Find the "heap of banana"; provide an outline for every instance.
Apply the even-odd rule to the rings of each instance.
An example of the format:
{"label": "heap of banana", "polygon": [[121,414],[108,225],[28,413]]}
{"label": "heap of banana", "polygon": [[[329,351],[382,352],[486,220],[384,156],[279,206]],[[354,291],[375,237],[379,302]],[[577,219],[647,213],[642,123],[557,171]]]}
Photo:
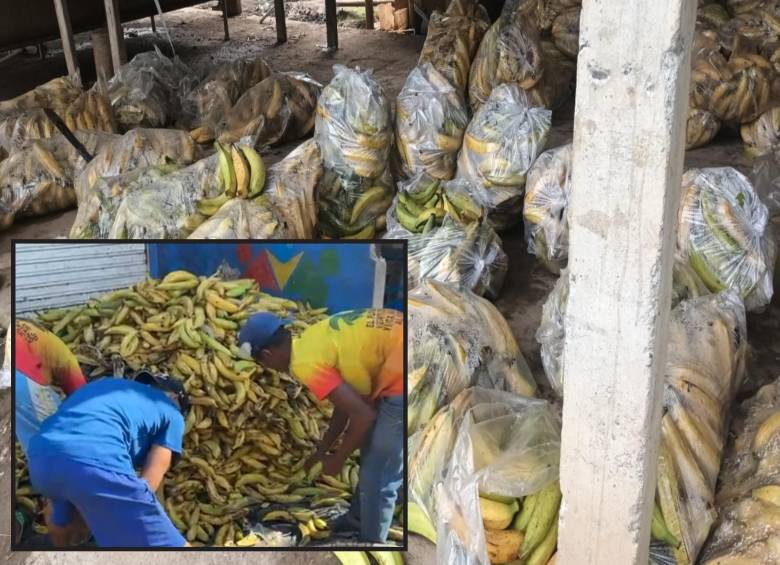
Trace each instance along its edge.
{"label": "heap of banana", "polygon": [[693,268],[708,288],[714,292],[730,288],[741,294],[749,311],[761,309],[770,302],[773,292],[773,275],[776,251],[773,239],[767,232],[768,212],[746,177],[733,168],[710,168],[706,169],[691,169],[684,174],[677,237],[677,254]]}
{"label": "heap of banana", "polygon": [[469,387],[478,386],[511,392],[526,396],[534,396],[535,382],[506,321],[492,303],[467,290],[461,290],[451,285],[433,280],[425,280],[409,293],[408,302],[409,365],[407,411],[407,427],[409,434],[423,428],[440,408],[452,401],[458,393]]}
{"label": "heap of banana", "polygon": [[318,102],[315,123],[315,138],[321,150],[324,172],[318,188],[319,224],[322,235],[331,238],[371,238],[377,230],[385,227],[385,214],[392,201],[393,185],[389,167],[389,159],[393,136],[389,102],[380,85],[369,71],[354,70],[336,64],[333,79],[323,90]]}
{"label": "heap of banana", "polygon": [[117,362],[134,371],[143,368],[167,373],[183,381],[192,406],[186,418],[183,458],[166,477],[158,496],[177,528],[195,545],[254,545],[259,539],[248,531],[246,519],[251,507],[260,508],[260,520],[267,525],[286,523],[297,528],[302,542],[327,538],[330,534],[324,520],[347,507],[358,480],[358,463],[352,458],[337,478],[319,474],[319,465],[307,473],[303,468],[333,407],[319,402],[290,376],[261,368],[236,346],[236,333],[242,321],[258,310],[295,318],[290,327],[294,335],[327,316],[324,308],[312,309],[300,303],[263,294],[254,280],[222,280],[219,276],[202,277],[176,270],[160,280],[148,279],[131,288],[116,291],[78,307],[44,312],[39,317],[40,322],[63,339],[93,376],[113,373]]}
{"label": "heap of banana", "polygon": [[423,174],[415,177],[402,189],[398,192],[396,205],[388,212],[391,219],[389,225],[396,220],[407,232],[427,234],[440,227],[448,216],[457,222],[466,225],[478,222],[484,217],[484,209],[469,192],[464,184],[455,182],[443,183],[437,179],[432,179]]}
{"label": "heap of banana", "polygon": [[727,562],[748,562],[762,559],[766,562],[780,562],[780,485],[777,474],[780,464],[780,379],[759,389],[754,396],[743,403],[736,415],[731,434],[734,438],[728,447],[721,470],[717,499],[719,519],[701,553],[701,564],[708,565]]}
{"label": "heap of banana", "polygon": [[458,161],[458,176],[484,189],[488,217],[498,230],[506,229],[516,224],[521,218],[524,188],[528,171],[546,144],[551,124],[551,112],[543,108],[531,107],[524,92],[514,84],[502,84],[492,91],[486,103],[475,113],[465,133],[463,146]]}
{"label": "heap of banana", "polygon": [[450,180],[455,175],[457,158],[468,121],[468,113],[462,94],[432,64],[424,63],[412,70],[397,98],[396,111],[396,138],[403,174],[408,177],[422,172],[439,180]]}
{"label": "heap of banana", "polygon": [[454,0],[447,7],[444,13],[436,11],[431,15],[425,40],[418,63],[429,63],[463,96],[466,92],[472,60],[481,41],[490,24],[489,16],[482,5],[472,0]]}

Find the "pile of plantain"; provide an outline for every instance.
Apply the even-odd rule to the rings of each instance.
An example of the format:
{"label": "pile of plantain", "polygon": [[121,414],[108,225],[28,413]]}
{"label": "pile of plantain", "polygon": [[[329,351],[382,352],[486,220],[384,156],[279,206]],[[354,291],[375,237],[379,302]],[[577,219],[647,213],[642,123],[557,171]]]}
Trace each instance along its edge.
{"label": "pile of plantain", "polygon": [[754,396],[743,402],[737,411],[731,429],[731,437],[720,472],[717,499],[719,519],[701,553],[701,564],[714,565],[725,562],[755,562],[762,559],[766,562],[780,562],[780,485],[777,479],[780,462],[780,379],[759,389]]}
{"label": "pile of plantain", "polygon": [[412,70],[397,98],[396,111],[396,136],[402,171],[405,176],[412,176],[421,172],[437,179],[446,180],[452,179],[456,171],[457,157],[468,121],[467,109],[461,93],[448,82],[446,78],[430,64],[424,63]]}
{"label": "pile of plantain", "polygon": [[773,276],[776,251],[774,242],[768,230],[768,210],[758,197],[749,180],[733,168],[690,169],[683,175],[681,203],[678,214],[677,255],[691,266],[710,290],[716,292],[730,288],[742,296],[748,310],[759,310],[770,302],[773,292]]}
{"label": "pile of plantain", "polygon": [[393,184],[389,168],[389,159],[393,136],[389,102],[380,85],[369,72],[335,65],[333,79],[323,90],[318,102],[315,124],[315,138],[321,151],[323,170],[317,193],[320,231],[326,238],[372,238],[376,230],[385,228],[385,213],[392,202]]}
{"label": "pile of plantain", "polygon": [[473,0],[453,0],[443,13],[436,11],[431,15],[425,40],[418,63],[429,63],[463,96],[466,92],[472,60],[481,41],[490,24],[489,16],[483,6]]}
{"label": "pile of plantain", "polygon": [[224,280],[217,275],[206,277],[175,270],[161,280],[147,279],[130,288],[110,293],[81,306],[44,312],[38,318],[43,325],[62,338],[91,376],[117,374],[117,367],[167,373],[182,381],[192,404],[186,418],[183,457],[166,476],[158,496],[177,528],[195,545],[256,545],[260,538],[251,533],[247,519],[251,508],[267,527],[287,523],[298,531],[301,544],[330,537],[325,520],[346,509],[358,480],[358,463],[352,457],[338,477],[319,475],[319,464],[307,472],[302,469],[333,410],[329,403],[321,403],[290,376],[260,367],[237,347],[236,336],[241,323],[255,312],[266,311],[293,318],[290,327],[294,335],[327,316],[324,308],[314,309],[298,302],[263,294],[252,279]]}
{"label": "pile of plantain", "polygon": [[466,180],[484,190],[487,214],[498,231],[506,229],[520,222],[522,218],[523,192],[528,171],[546,144],[551,125],[551,112],[541,107],[531,107],[524,91],[513,84],[502,84],[494,89],[486,102],[475,114],[467,128],[458,162],[457,178]]}

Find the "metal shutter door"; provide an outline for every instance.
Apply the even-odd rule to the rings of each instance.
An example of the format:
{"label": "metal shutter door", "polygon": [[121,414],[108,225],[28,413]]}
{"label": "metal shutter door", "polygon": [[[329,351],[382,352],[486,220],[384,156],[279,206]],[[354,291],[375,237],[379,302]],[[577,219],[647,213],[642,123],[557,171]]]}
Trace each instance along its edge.
{"label": "metal shutter door", "polygon": [[117,289],[127,287],[143,279],[147,272],[146,250],[144,244],[45,244],[21,243],[16,245],[15,263],[14,267],[16,314],[85,303],[89,298]]}

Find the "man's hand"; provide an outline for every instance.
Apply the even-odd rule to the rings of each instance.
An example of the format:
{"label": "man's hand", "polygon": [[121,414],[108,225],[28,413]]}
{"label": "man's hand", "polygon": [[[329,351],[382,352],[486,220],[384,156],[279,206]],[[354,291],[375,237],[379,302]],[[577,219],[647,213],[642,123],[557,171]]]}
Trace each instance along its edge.
{"label": "man's hand", "polygon": [[171,465],[172,453],[170,449],[157,445],[153,445],[148,453],[141,477],[148,482],[152,491],[156,492],[160,485],[165,474]]}
{"label": "man's hand", "polygon": [[323,466],[322,473],[331,476],[338,476],[342,469],[345,463],[345,459],[336,453],[325,456],[323,459]]}

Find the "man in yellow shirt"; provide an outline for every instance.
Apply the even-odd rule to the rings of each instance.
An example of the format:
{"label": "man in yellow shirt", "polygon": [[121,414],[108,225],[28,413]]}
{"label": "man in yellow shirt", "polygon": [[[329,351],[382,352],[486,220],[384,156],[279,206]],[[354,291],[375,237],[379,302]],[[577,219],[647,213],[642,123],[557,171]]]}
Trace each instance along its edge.
{"label": "man in yellow shirt", "polygon": [[337,475],[352,452],[360,447],[361,461],[359,485],[347,521],[353,523],[360,531],[362,541],[380,543],[386,541],[403,475],[404,411],[404,354],[405,348],[403,314],[395,310],[381,309],[350,310],[333,316],[309,327],[296,338],[284,326],[284,321],[270,313],[260,313],[251,317],[239,333],[239,344],[259,363],[276,370],[288,372],[308,388],[319,400],[327,399],[334,405],[334,413],[327,431],[306,467],[322,460],[324,474]]}

